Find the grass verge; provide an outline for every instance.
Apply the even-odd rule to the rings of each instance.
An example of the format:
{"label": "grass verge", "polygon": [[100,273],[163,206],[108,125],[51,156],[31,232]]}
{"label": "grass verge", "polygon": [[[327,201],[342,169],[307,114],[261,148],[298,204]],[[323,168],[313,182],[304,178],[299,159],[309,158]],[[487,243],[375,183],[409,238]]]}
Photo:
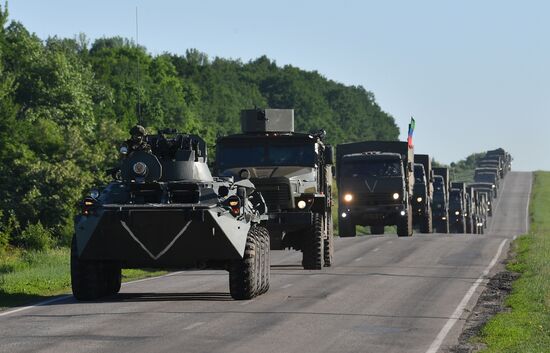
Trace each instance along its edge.
{"label": "grass verge", "polygon": [[508,270],[520,273],[520,277],[513,285],[512,292],[505,302],[509,309],[494,316],[482,330],[479,339],[488,346],[482,352],[490,353],[521,352],[550,352],[550,172],[535,172],[533,190],[530,205],[531,228],[529,234],[519,237],[513,245],[518,256],[507,264]]}
{"label": "grass verge", "polygon": [[[40,252],[22,251],[16,249],[0,255],[0,310],[46,299],[47,297],[70,292],[70,249],[66,248],[61,248]],[[167,272],[152,270],[123,270],[123,281],[127,281],[164,274]]]}

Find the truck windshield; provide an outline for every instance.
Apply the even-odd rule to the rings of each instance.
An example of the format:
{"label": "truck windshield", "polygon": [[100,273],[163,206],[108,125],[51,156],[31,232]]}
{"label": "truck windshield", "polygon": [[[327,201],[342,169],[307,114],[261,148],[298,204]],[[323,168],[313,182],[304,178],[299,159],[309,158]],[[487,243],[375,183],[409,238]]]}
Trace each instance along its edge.
{"label": "truck windshield", "polygon": [[270,166],[314,166],[316,161],[316,155],[313,144],[269,144],[249,145],[240,144],[236,145],[222,145],[217,147],[217,164],[221,170],[230,168],[239,167]]}
{"label": "truck windshield", "polygon": [[360,160],[358,161],[348,161],[343,164],[341,174],[345,177],[401,177],[401,162],[397,160],[386,161],[388,160]]}
{"label": "truck windshield", "polygon": [[425,174],[423,166],[419,165],[415,165],[414,168],[415,183],[420,183],[424,184],[426,182],[425,179]]}

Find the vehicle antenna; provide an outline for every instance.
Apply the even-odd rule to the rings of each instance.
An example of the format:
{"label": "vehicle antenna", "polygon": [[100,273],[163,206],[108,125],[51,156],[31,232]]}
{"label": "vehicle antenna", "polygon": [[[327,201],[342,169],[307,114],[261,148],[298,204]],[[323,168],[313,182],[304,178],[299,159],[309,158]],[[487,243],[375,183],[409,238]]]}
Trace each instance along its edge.
{"label": "vehicle antenna", "polygon": [[137,60],[137,92],[138,90],[137,99],[137,110],[138,120],[140,125],[143,125],[142,117],[141,112],[141,94],[140,71],[140,66],[139,43],[139,38],[138,15],[138,7],[136,6],[135,16],[136,34],[136,38]]}

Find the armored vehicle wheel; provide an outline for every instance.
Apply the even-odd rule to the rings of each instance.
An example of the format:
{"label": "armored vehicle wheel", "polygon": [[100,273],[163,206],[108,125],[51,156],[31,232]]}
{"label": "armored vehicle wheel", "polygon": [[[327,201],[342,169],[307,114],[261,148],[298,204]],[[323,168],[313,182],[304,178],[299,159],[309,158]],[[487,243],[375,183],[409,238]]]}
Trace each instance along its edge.
{"label": "armored vehicle wheel", "polygon": [[260,294],[267,292],[270,286],[270,237],[268,231],[263,227],[258,226],[257,229],[259,235],[262,243],[261,252],[261,257],[262,259],[261,264],[262,272],[261,281]]}
{"label": "armored vehicle wheel", "polygon": [[433,231],[437,233],[441,233],[445,234],[449,233],[449,225],[448,220],[443,221],[441,220],[437,220],[433,227]]}
{"label": "armored vehicle wheel", "polygon": [[323,268],[324,264],[324,235],[323,218],[320,214],[314,213],[313,216],[313,227],[304,238],[304,242],[302,250],[303,255],[302,262],[304,269],[315,270],[319,270]]}
{"label": "armored vehicle wheel", "polygon": [[355,237],[356,235],[356,225],[349,221],[343,221],[341,220],[339,224],[339,236],[342,237]]}
{"label": "armored vehicle wheel", "polygon": [[113,295],[119,292],[121,285],[121,269],[120,265],[114,262],[83,260],[78,259],[76,240],[77,238],[73,237],[71,249],[71,284],[74,297],[78,300],[84,301],[95,300],[105,296]]}
{"label": "armored vehicle wheel", "polygon": [[262,293],[260,287],[262,272],[262,267],[264,267],[264,272],[267,266],[266,261],[268,257],[260,255],[265,251],[266,242],[261,240],[263,234],[260,226],[252,226],[248,232],[244,255],[243,259],[235,260],[230,264],[229,273],[230,292],[232,297],[237,300],[243,300],[250,299]]}
{"label": "armored vehicle wheel", "polygon": [[383,225],[381,226],[371,226],[370,229],[370,233],[374,235],[377,235],[384,234],[384,227]]}
{"label": "armored vehicle wheel", "polygon": [[403,237],[412,236],[413,232],[412,218],[412,214],[409,212],[406,217],[400,217],[402,218],[398,221],[397,228],[397,234],[399,237]]}
{"label": "armored vehicle wheel", "polygon": [[330,210],[327,214],[327,236],[324,242],[324,267],[328,267],[332,266],[334,253],[334,237],[332,217]]}
{"label": "armored vehicle wheel", "polygon": [[432,216],[430,211],[429,214],[429,215],[423,219],[421,225],[421,230],[420,228],[421,233],[432,233],[433,231]]}

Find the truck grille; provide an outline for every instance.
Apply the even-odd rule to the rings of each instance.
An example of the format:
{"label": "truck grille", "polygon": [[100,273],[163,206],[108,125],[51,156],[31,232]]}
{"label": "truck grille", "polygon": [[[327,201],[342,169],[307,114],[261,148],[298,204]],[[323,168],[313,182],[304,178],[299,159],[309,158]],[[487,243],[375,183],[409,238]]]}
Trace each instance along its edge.
{"label": "truck grille", "polygon": [[260,191],[266,202],[269,210],[278,210],[285,209],[289,208],[290,200],[290,190],[288,184],[269,184],[263,185],[259,184],[255,184],[257,190]]}
{"label": "truck grille", "polygon": [[356,195],[354,203],[360,205],[385,205],[389,204],[400,203],[401,199],[395,200],[392,198],[393,193],[363,193]]}

